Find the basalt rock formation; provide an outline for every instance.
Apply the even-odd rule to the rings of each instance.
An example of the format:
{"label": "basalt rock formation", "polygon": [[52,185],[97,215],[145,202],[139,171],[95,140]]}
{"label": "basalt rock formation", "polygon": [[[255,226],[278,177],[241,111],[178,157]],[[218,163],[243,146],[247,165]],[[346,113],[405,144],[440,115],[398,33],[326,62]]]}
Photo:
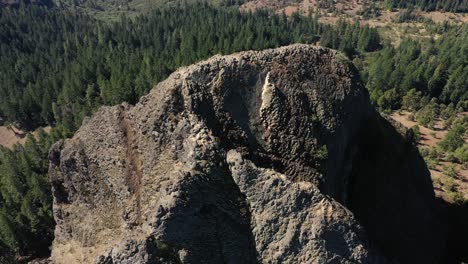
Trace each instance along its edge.
{"label": "basalt rock formation", "polygon": [[157,86],[135,106],[126,104],[102,108],[80,128],[73,138],[55,144],[50,153],[50,177],[53,188],[56,228],[51,260],[56,263],[362,263],[434,263],[441,259],[445,237],[434,212],[434,194],[428,170],[416,149],[407,139],[375,111],[354,67],[336,51],[305,45],[294,45],[273,50],[244,52],[228,56],[217,56],[189,67],[181,68]]}

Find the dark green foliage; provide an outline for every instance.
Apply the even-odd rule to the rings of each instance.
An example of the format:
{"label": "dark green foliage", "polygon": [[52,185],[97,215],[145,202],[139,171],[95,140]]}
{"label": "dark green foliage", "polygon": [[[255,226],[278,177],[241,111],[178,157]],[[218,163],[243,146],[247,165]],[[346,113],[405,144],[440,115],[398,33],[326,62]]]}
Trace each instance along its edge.
{"label": "dark green foliage", "polygon": [[439,144],[443,150],[447,151],[452,152],[461,147],[462,147],[465,142],[464,137],[465,132],[466,134],[466,125],[461,124],[457,124],[451,129],[449,131],[445,137]]}
{"label": "dark green foliage", "polygon": [[321,161],[326,160],[327,160],[328,156],[328,149],[326,145],[324,145],[317,149],[317,150],[314,154],[314,158]]}
{"label": "dark green foliage", "polygon": [[415,90],[417,89],[410,89],[402,99],[402,108],[411,111],[418,111],[421,107],[422,93],[417,91]]}
{"label": "dark green foliage", "polygon": [[411,22],[415,22],[422,21],[423,19],[422,17],[418,15],[414,12],[413,8],[407,8],[409,9],[404,9],[399,12],[397,16],[393,19],[395,23]]}
{"label": "dark green foliage", "polygon": [[378,98],[377,103],[378,106],[383,109],[393,109],[401,107],[399,102],[401,97],[398,90],[394,88],[384,91],[382,95]]}
{"label": "dark green foliage", "polygon": [[375,29],[360,27],[358,23],[351,24],[341,21],[336,27],[320,25],[316,17],[286,16],[271,16],[267,12],[245,13],[229,9],[218,9],[205,5],[195,5],[188,8],[171,8],[155,11],[149,15],[130,20],[124,17],[118,23],[104,24],[89,17],[56,10],[49,10],[32,6],[26,9],[0,9],[0,18],[0,48],[5,56],[0,56],[0,115],[9,121],[19,122],[23,127],[30,128],[48,124],[53,125],[59,122],[72,132],[81,124],[81,120],[103,104],[117,104],[123,101],[134,103],[154,85],[165,78],[178,67],[196,62],[218,53],[226,54],[244,50],[272,48],[297,42],[313,43],[323,31],[322,45],[339,49],[350,55],[360,52],[375,50],[380,46],[380,39]]}
{"label": "dark green foliage", "polygon": [[11,150],[0,147],[0,263],[12,263],[15,255],[38,257],[48,256],[51,243],[53,238],[54,222],[52,215],[52,196],[47,176],[48,166],[48,151],[52,144],[59,139],[70,136],[70,132],[62,126],[57,126],[48,134],[41,129],[37,131],[35,137],[29,135],[24,146],[17,145]]}
{"label": "dark green foliage", "polygon": [[153,237],[152,237],[147,240],[147,251],[151,253],[149,258],[150,262],[159,263],[177,264],[182,263],[178,255],[177,250],[171,247],[167,244]]}
{"label": "dark green foliage", "polygon": [[83,117],[90,114],[102,104],[115,104],[125,101],[134,103],[151,88],[179,66],[190,64],[218,53],[231,53],[237,51],[275,47],[295,42],[314,42],[321,28],[316,19],[298,16],[288,19],[284,16],[271,16],[264,12],[242,14],[238,11],[227,9],[217,9],[204,5],[196,5],[186,9],[174,8],[154,11],[151,15],[130,20],[125,18],[116,23],[104,24],[85,16],[31,6],[26,9],[0,9],[0,49],[2,53],[0,57],[0,115],[9,121],[17,121],[24,127],[32,128],[43,125],[60,123],[73,132],[81,123]]}
{"label": "dark green foliage", "polygon": [[440,114],[441,117],[445,119],[448,119],[456,116],[456,114],[453,103],[451,103],[443,109]]}
{"label": "dark green foliage", "polygon": [[340,50],[350,57],[358,53],[378,50],[381,44],[379,36],[376,29],[365,26],[360,26],[360,22],[349,23],[344,20],[340,19],[336,26],[325,26],[320,41],[320,45]]}
{"label": "dark green foliage", "polygon": [[454,151],[454,155],[458,162],[464,165],[464,166],[468,166],[468,144],[464,144],[463,146],[458,148]]}
{"label": "dark green foliage", "polygon": [[15,261],[14,256],[9,247],[2,242],[0,240],[0,263],[5,264],[11,264],[15,263]]}
{"label": "dark green foliage", "polygon": [[419,124],[426,127],[432,128],[434,124],[435,120],[439,114],[439,110],[438,105],[434,102],[432,101],[424,106],[416,115],[416,118]]}
{"label": "dark green foliage", "polygon": [[68,59],[67,54],[67,39],[73,37],[74,32],[80,29],[85,31],[88,27],[87,19],[67,13],[59,16],[42,8],[34,6],[16,9],[0,8],[0,59],[0,115],[11,121],[17,121],[25,126],[35,126],[53,122],[51,102],[56,99],[62,87],[61,76],[57,74]]}
{"label": "dark green foliage", "polygon": [[13,255],[42,256],[46,255],[49,250],[53,236],[54,221],[52,215],[52,199],[51,192],[47,177],[48,165],[48,151],[52,143],[64,136],[58,127],[51,135],[47,135],[42,129],[37,132],[37,137],[29,136],[24,146],[17,145],[11,150],[0,147],[0,247],[3,251],[0,255],[0,260],[7,262]]}
{"label": "dark green foliage", "polygon": [[376,3],[376,1],[368,0],[363,0],[362,3],[362,7],[358,14],[362,16],[364,19],[368,19],[373,18],[380,16],[381,12]]}
{"label": "dark green foliage", "polygon": [[418,104],[417,100],[422,97],[437,98],[440,103],[457,105],[463,109],[468,101],[468,63],[466,59],[468,55],[468,25],[449,28],[438,40],[430,40],[425,43],[409,39],[405,40],[396,48],[389,45],[372,57],[369,62],[366,75],[369,76],[367,86],[370,91],[372,100],[383,109],[398,109],[402,106],[408,109],[417,110],[425,105],[422,101]]}
{"label": "dark green foliage", "polygon": [[420,140],[421,138],[421,134],[420,129],[418,125],[416,125],[407,130],[407,134],[406,137],[408,141],[409,142],[414,145],[416,146]]}

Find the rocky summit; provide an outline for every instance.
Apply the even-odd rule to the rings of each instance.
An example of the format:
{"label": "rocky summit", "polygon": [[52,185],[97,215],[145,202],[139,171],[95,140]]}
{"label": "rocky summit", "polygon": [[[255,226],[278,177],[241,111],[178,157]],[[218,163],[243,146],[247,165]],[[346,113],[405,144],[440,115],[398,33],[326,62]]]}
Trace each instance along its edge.
{"label": "rocky summit", "polygon": [[357,71],[345,57],[336,51],[307,45],[293,45],[273,50],[243,52],[227,56],[218,56],[191,66],[180,69],[158,85],[135,105],[124,104],[102,108],[82,125],[73,138],[56,143],[50,153],[50,175],[54,199],[55,236],[50,263],[402,263],[436,263],[443,257],[445,234],[435,213],[435,200],[429,171],[404,129],[397,129],[374,110]]}

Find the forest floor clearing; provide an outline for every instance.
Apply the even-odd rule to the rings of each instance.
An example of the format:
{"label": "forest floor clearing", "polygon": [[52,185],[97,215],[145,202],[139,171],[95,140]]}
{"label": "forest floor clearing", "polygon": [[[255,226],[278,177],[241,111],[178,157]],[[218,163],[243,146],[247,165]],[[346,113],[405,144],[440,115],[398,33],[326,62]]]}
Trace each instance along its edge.
{"label": "forest floor clearing", "polygon": [[[367,24],[372,27],[383,27],[393,23],[400,12],[397,8],[392,11],[386,10],[381,10],[379,16],[370,18],[365,18],[359,15],[361,10],[365,7],[361,1],[355,0],[339,0],[335,2],[334,7],[336,11],[332,13],[328,12],[326,8],[320,8],[320,22],[324,23],[333,24],[340,18],[351,19],[356,18],[360,18],[363,24]],[[298,13],[302,15],[307,15],[311,12],[315,13],[318,6],[317,0],[301,0],[297,1],[291,0],[276,1],[266,0],[251,0],[247,1],[239,7],[240,10],[246,12],[262,9],[271,10],[278,14],[284,14],[290,16],[295,13]],[[417,15],[426,19],[429,19],[437,23],[448,21],[454,23],[468,23],[468,14],[438,11],[422,12],[417,12]]]}
{"label": "forest floor clearing", "polygon": [[[28,133],[25,132],[21,130],[11,126],[0,126],[0,145],[5,147],[11,150],[16,143],[22,144],[21,145],[25,143],[27,138]],[[51,127],[46,127],[44,128],[45,132],[49,133],[51,129]],[[36,136],[36,132],[32,132],[34,136],[35,134]]]}
{"label": "forest floor clearing", "polygon": [[[468,168],[457,163],[449,162],[439,159],[437,164],[433,167],[429,169],[430,171],[436,195],[447,201],[452,202],[453,198],[451,194],[455,188],[459,193],[461,193],[466,201],[468,198]],[[394,120],[397,121],[407,128],[409,128],[418,125],[420,129],[421,138],[418,144],[419,146],[436,147],[439,142],[443,140],[448,131],[444,126],[442,118],[435,121],[434,129],[429,128],[418,124],[417,122],[409,120],[409,117],[412,113],[405,111],[398,112],[398,111],[389,116]],[[454,168],[456,172],[456,177],[452,177],[448,175],[449,168]],[[458,115],[463,115],[468,116],[468,112],[465,112]]]}

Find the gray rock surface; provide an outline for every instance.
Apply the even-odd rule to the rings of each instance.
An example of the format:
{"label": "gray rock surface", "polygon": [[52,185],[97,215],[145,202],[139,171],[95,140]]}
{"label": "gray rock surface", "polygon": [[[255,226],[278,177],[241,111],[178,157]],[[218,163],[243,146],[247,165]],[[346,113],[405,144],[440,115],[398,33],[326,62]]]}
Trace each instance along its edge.
{"label": "gray rock surface", "polygon": [[[427,170],[412,147],[370,150],[363,141],[369,127],[386,144],[404,145],[404,140],[374,111],[356,70],[341,54],[331,50],[305,45],[293,45],[273,50],[244,52],[228,56],[216,56],[206,61],[178,70],[157,86],[135,106],[125,104],[102,108],[78,130],[74,137],[55,144],[50,153],[51,166],[49,171],[54,197],[54,216],[57,223],[51,259],[55,263],[358,263],[384,263],[381,249],[390,246],[391,250],[384,255],[405,262],[410,251],[429,261],[437,260],[437,251],[423,256],[416,250],[428,242],[420,241],[420,233],[433,229],[435,221],[431,214],[433,194]],[[395,206],[384,197],[375,194],[377,204],[389,207],[376,210],[377,216],[363,209],[373,195],[369,186],[364,186],[360,195],[361,182],[373,177],[378,179],[381,171],[400,174],[393,179],[384,177],[392,187],[402,216],[381,216],[381,210],[394,210]],[[372,165],[355,159],[354,155],[363,155],[364,149],[367,154],[379,153],[408,155],[404,168],[389,168],[383,160],[375,174]],[[406,229],[393,235],[383,227],[377,232],[372,231],[382,222],[392,231],[400,224],[392,220],[413,216],[411,226],[424,218],[415,232],[408,234]],[[400,207],[401,193],[405,199],[418,198],[411,208]],[[384,193],[389,189],[379,180],[372,180]],[[400,188],[401,178],[409,178],[411,182]],[[403,244],[398,246],[398,238],[408,235]],[[391,244],[381,243],[388,237]],[[412,190],[411,184],[421,184]]]}
{"label": "gray rock surface", "polygon": [[233,178],[247,198],[251,212],[251,219],[252,231],[262,262],[267,263],[321,263],[321,261],[343,263],[365,263],[369,258],[366,246],[363,242],[364,235],[362,230],[355,222],[351,213],[338,203],[320,193],[316,186],[309,182],[291,182],[286,175],[278,173],[274,170],[258,168],[249,160],[244,160],[238,151],[232,150],[227,153],[227,159],[231,169]]}

